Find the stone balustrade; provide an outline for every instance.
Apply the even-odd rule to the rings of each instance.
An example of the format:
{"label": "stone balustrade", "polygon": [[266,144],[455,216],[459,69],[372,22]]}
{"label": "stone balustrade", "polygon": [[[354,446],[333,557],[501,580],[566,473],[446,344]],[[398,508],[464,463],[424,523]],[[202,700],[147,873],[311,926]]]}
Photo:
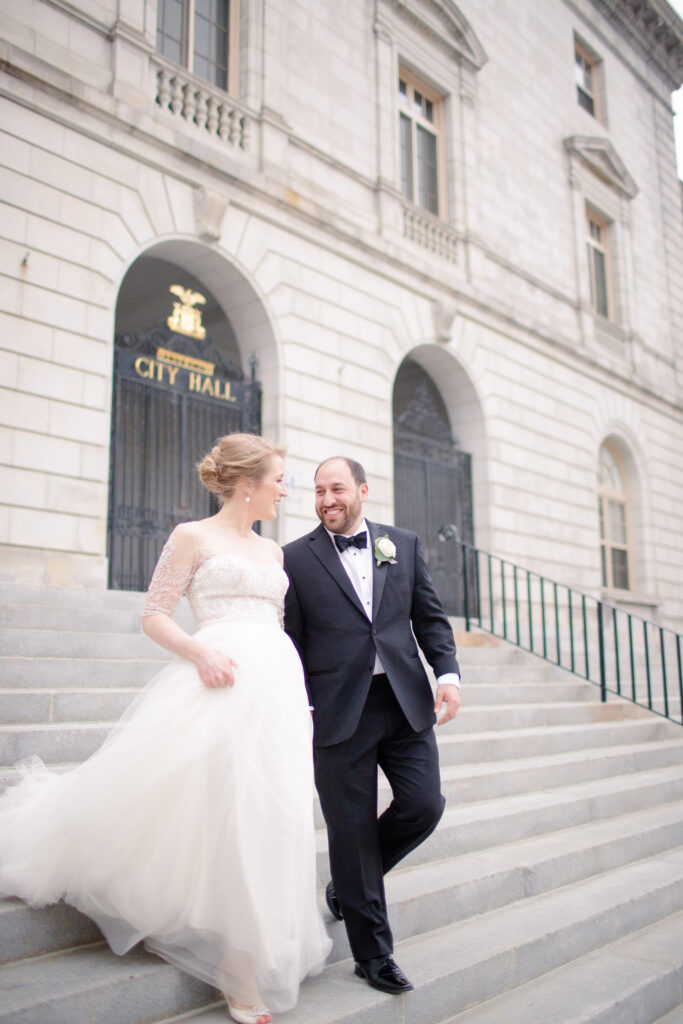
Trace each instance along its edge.
{"label": "stone balustrade", "polygon": [[163,109],[204,131],[219,138],[232,147],[247,150],[250,124],[247,115],[230,96],[206,83],[201,83],[180,68],[170,68],[155,61],[157,69],[155,81],[156,90],[155,101]]}
{"label": "stone balustrade", "polygon": [[457,262],[457,255],[458,237],[456,232],[447,224],[433,217],[414,207],[403,205],[403,233],[404,237],[442,258],[451,262]]}

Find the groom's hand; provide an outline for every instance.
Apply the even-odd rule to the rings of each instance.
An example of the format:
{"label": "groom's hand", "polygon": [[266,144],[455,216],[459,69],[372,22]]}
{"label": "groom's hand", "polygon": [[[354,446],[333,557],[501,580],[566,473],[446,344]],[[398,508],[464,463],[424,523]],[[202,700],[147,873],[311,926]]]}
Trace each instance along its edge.
{"label": "groom's hand", "polygon": [[446,706],[443,715],[437,720],[437,725],[441,726],[455,717],[458,713],[461,704],[459,688],[452,684],[443,684],[436,687],[435,712],[437,717],[445,704]]}

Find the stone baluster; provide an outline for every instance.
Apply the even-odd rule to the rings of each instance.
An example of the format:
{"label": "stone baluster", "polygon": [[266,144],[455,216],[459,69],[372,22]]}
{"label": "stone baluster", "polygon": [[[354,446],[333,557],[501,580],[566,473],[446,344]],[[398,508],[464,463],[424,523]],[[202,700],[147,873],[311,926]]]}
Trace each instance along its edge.
{"label": "stone baluster", "polygon": [[208,131],[213,135],[217,134],[219,122],[219,106],[215,97],[211,96],[208,101],[208,109],[206,126]]}
{"label": "stone baluster", "polygon": [[196,97],[195,91],[188,83],[184,87],[184,100],[182,110],[182,117],[189,122],[194,120],[196,105],[195,99]]}
{"label": "stone baluster", "polygon": [[196,111],[194,119],[198,127],[202,128],[206,128],[207,124],[207,117],[208,95],[206,91],[199,89],[196,94],[197,99],[196,106]]}
{"label": "stone baluster", "polygon": [[224,103],[220,105],[219,124],[218,134],[223,142],[227,142],[229,137],[230,126],[227,106]]}
{"label": "stone baluster", "polygon": [[158,87],[156,100],[162,109],[168,109],[170,104],[171,92],[171,75],[165,70],[160,70],[157,75],[157,83]]}
{"label": "stone baluster", "polygon": [[183,107],[183,86],[177,75],[171,81],[172,88],[171,109],[174,115],[179,115]]}

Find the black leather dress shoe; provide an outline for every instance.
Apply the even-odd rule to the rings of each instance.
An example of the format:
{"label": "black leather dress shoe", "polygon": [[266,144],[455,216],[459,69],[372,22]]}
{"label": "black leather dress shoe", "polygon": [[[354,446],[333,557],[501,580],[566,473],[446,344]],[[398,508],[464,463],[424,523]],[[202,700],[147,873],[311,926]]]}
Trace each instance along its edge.
{"label": "black leather dress shoe", "polygon": [[413,986],[402,972],[389,953],[380,956],[357,962],[354,969],[356,975],[365,979],[371,987],[390,994],[399,994],[413,990]]}
{"label": "black leather dress shoe", "polygon": [[338,920],[343,920],[343,913],[332,882],[331,881],[326,885],[325,897],[328,908],[334,917]]}

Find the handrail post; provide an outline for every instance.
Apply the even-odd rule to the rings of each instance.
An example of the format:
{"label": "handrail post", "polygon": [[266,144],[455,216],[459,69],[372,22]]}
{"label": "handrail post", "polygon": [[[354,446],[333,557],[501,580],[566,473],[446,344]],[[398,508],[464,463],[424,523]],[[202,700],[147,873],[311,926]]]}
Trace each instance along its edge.
{"label": "handrail post", "polygon": [[465,622],[465,628],[468,633],[470,629],[469,597],[467,555],[466,545],[463,541],[461,545],[463,564],[464,596]]}
{"label": "handrail post", "polygon": [[683,725],[683,660],[681,648],[681,636],[677,634],[676,639],[677,660],[680,707],[681,722]]}
{"label": "handrail post", "polygon": [[598,632],[599,654],[600,680],[601,700],[603,702],[607,701],[605,654],[604,636],[603,627],[603,601],[597,600],[597,620]]}
{"label": "handrail post", "polygon": [[669,718],[669,708],[668,689],[666,668],[665,647],[664,630],[661,626],[659,630],[660,640],[660,651],[662,675],[663,692],[664,700],[664,712],[666,717]]}

